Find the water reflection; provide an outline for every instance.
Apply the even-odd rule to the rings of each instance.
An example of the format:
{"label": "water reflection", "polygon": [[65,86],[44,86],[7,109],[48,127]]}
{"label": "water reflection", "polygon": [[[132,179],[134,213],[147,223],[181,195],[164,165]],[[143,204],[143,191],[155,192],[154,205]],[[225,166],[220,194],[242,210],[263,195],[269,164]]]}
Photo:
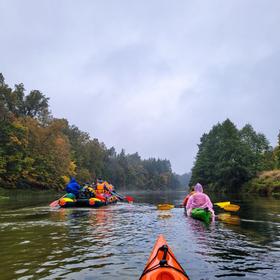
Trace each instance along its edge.
{"label": "water reflection", "polygon": [[217,215],[216,219],[224,223],[231,225],[240,225],[240,217],[237,215],[236,215],[229,213],[221,213]]}
{"label": "water reflection", "polygon": [[[176,208],[169,211],[161,211],[156,209],[156,204],[165,203],[180,204],[185,194],[183,192],[175,194],[167,193],[161,196],[157,193],[151,194],[133,194],[137,202],[131,205],[123,203],[97,209],[51,209],[47,206],[50,199],[37,206],[38,200],[34,204],[34,197],[30,201],[26,198],[26,205],[13,201],[12,205],[5,203],[0,204],[0,240],[1,244],[0,265],[2,279],[26,279],[30,278],[43,279],[137,279],[141,273],[156,239],[159,233],[163,233],[175,254],[192,279],[209,279],[218,278],[238,279],[242,277],[248,279],[279,279],[280,270],[277,265],[280,255],[280,209],[279,200],[244,197],[232,197],[231,202],[241,205],[241,209],[237,214],[227,213],[217,209],[220,220],[207,226],[201,222],[185,216],[183,209]],[[217,198],[213,201],[228,200],[228,198]]]}

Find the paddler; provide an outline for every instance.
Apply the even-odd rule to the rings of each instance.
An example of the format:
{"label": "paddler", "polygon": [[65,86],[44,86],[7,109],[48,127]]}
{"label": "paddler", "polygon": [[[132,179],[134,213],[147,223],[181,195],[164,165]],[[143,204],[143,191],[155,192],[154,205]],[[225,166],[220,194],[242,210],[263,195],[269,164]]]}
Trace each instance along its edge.
{"label": "paddler", "polygon": [[88,183],[86,183],[80,192],[80,197],[84,196],[82,197],[86,198],[94,198],[96,196],[96,192],[92,186]]}
{"label": "paddler", "polygon": [[201,184],[199,183],[197,183],[194,188],[194,192],[196,192],[190,196],[187,202],[186,207],[187,211],[187,215],[190,216],[191,214],[192,209],[196,208],[207,209],[211,212],[212,216],[212,221],[216,220],[215,219],[215,214],[213,209],[213,205],[209,197],[209,196],[204,193],[203,192],[203,188]]}
{"label": "paddler", "polygon": [[79,191],[80,191],[82,187],[76,182],[75,178],[72,178],[72,176],[69,182],[66,187],[65,191],[68,193],[70,193],[74,194],[77,199],[79,195]]}

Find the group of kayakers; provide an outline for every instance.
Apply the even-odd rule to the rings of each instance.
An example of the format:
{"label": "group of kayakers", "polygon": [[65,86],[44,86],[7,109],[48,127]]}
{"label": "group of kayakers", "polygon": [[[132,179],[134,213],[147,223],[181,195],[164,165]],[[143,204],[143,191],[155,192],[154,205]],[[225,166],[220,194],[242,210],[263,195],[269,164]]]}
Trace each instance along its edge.
{"label": "group of kayakers", "polygon": [[73,195],[73,198],[77,199],[90,198],[97,198],[101,200],[106,200],[110,197],[112,196],[114,190],[114,186],[106,181],[104,181],[100,178],[97,179],[96,182],[91,183],[85,183],[83,187],[79,185],[75,178],[71,178],[69,182],[66,187],[65,192],[66,190],[67,194]]}
{"label": "group of kayakers", "polygon": [[202,184],[198,183],[193,187],[192,187],[191,191],[185,198],[183,202],[183,205],[186,210],[188,216],[191,216],[192,210],[195,209],[205,209],[205,210],[210,212],[211,213],[212,221],[216,220],[215,219],[215,214],[213,209],[213,205],[208,195],[204,193],[203,194],[203,189]]}

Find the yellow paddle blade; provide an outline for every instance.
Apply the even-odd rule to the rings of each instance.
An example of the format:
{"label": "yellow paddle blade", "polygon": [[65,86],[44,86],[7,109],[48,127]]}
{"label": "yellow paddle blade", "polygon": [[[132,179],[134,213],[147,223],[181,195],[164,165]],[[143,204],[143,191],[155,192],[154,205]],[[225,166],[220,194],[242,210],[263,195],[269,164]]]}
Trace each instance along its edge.
{"label": "yellow paddle blade", "polygon": [[230,202],[228,201],[226,202],[218,202],[214,204],[218,206],[222,208],[224,208],[224,206],[229,205],[230,205]]}
{"label": "yellow paddle blade", "polygon": [[173,206],[175,205],[167,204],[158,204],[157,207],[158,210],[169,210],[175,207]]}
{"label": "yellow paddle blade", "polygon": [[238,205],[232,204],[228,204],[230,205],[225,205],[223,208],[224,210],[234,212],[238,211],[240,208],[240,206]]}

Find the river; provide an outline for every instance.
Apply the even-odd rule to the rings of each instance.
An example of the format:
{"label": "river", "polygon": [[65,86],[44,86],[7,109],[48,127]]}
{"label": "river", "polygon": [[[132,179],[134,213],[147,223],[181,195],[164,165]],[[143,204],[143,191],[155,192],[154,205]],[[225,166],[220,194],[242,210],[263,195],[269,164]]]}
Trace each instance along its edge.
{"label": "river", "polygon": [[97,209],[51,209],[48,205],[55,197],[48,195],[19,195],[9,199],[0,199],[0,263],[1,279],[138,279],[142,272],[149,255],[158,235],[162,232],[177,258],[191,279],[280,279],[280,199],[243,196],[212,197],[214,201],[230,200],[242,207],[236,215],[225,214],[221,211],[217,212],[222,220],[217,221],[209,226],[185,216],[183,209],[177,208],[167,211],[160,211],[156,209],[156,204],[167,202],[178,205],[186,195],[183,191],[174,193],[137,193],[131,194],[135,200],[134,204],[120,203]]}

